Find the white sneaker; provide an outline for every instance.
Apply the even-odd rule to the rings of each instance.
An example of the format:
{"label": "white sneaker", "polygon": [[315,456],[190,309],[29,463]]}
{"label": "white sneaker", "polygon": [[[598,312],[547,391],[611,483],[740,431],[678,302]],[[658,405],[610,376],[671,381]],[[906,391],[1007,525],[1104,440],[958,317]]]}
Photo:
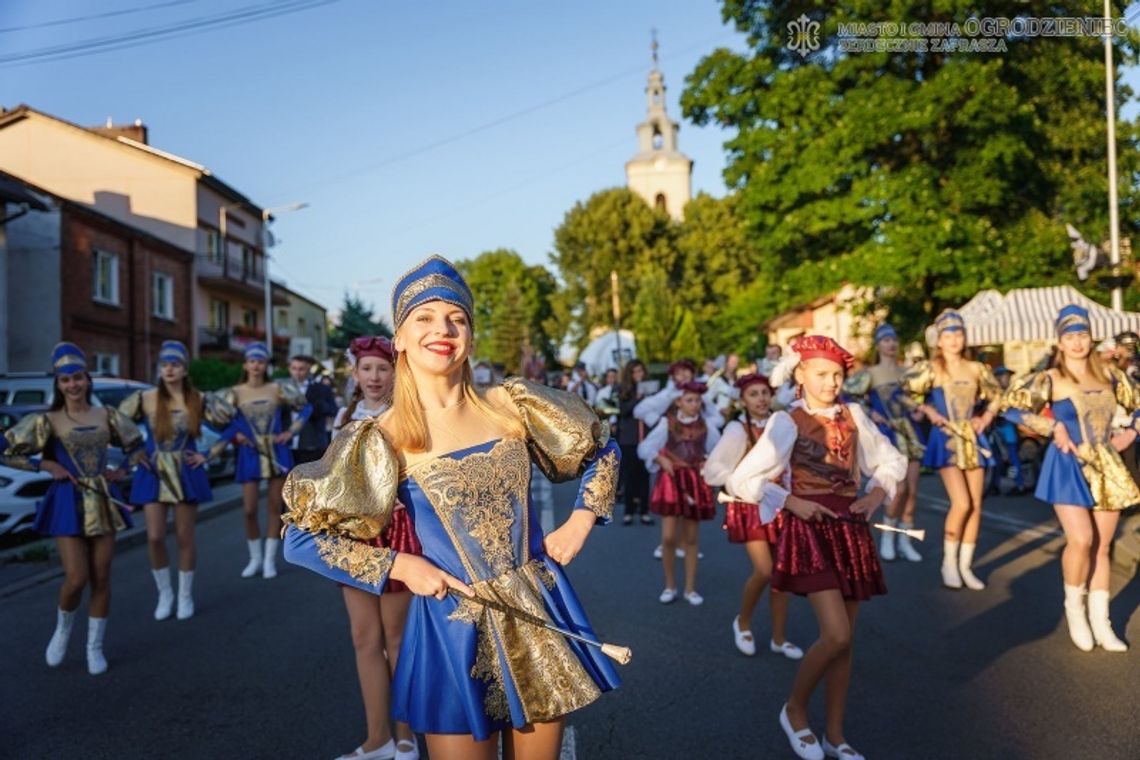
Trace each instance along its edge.
{"label": "white sneaker", "polygon": [[830,744],[825,735],[823,739],[823,751],[825,756],[829,758],[836,758],[840,760],[865,760],[865,757],[847,743],[842,743],[836,747]]}
{"label": "white sneaker", "polygon": [[751,631],[742,631],[739,627],[739,616],[733,618],[732,627],[736,648],[743,654],[747,656],[754,656],[756,652],[755,642]]}
{"label": "white sneaker", "polygon": [[800,660],[804,655],[803,651],[797,646],[793,644],[789,641],[785,641],[781,644],[777,644],[774,640],[770,640],[770,650],[774,653],[779,653],[791,660]]}
{"label": "white sneaker", "polygon": [[374,750],[368,752],[364,751],[363,746],[359,747],[351,753],[339,756],[335,760],[394,760],[397,756],[396,742],[390,738],[388,742]]}
{"label": "white sneaker", "polygon": [[824,760],[825,756],[820,744],[810,728],[806,728],[799,731],[794,731],[787,716],[786,703],[779,714],[779,723],[796,755],[803,760]]}
{"label": "white sneaker", "polygon": [[653,553],[654,558],[660,560],[663,555],[663,550],[661,545],[658,545],[655,549]]}
{"label": "white sneaker", "polygon": [[678,558],[683,558],[686,556],[684,548],[675,548],[675,556]]}
{"label": "white sneaker", "polygon": [[397,748],[395,760],[419,760],[418,742],[412,740],[405,740],[397,741]]}
{"label": "white sneaker", "polygon": [[659,596],[659,601],[663,604],[671,604],[677,597],[678,593],[676,589],[665,588]]}
{"label": "white sneaker", "polygon": [[684,595],[685,600],[692,606],[698,606],[703,604],[703,598],[697,592],[693,591],[694,592],[686,592]]}

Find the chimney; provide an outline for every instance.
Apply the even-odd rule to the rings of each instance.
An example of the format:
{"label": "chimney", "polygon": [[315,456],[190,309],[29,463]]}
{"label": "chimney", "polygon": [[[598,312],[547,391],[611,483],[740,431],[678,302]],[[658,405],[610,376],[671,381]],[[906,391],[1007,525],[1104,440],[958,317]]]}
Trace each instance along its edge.
{"label": "chimney", "polygon": [[109,116],[104,126],[92,127],[88,130],[113,139],[122,136],[143,144],[148,144],[148,129],[140,118],[130,125],[115,125]]}

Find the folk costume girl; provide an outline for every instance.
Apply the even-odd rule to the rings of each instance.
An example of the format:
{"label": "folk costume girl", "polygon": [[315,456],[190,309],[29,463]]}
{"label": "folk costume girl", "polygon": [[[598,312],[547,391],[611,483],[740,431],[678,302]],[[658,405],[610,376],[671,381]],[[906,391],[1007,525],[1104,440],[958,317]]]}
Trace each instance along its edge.
{"label": "folk costume girl", "polygon": [[[745,583],[738,615],[733,619],[732,628],[736,647],[743,654],[753,656],[756,651],[751,622],[752,613],[772,574],[774,549],[777,543],[778,518],[765,525],[761,523],[758,504],[734,501],[727,504],[724,527],[729,542],[744,545],[753,566],[753,573]],[[727,423],[720,440],[709,455],[701,474],[710,486],[724,486],[735,468],[760,437],[769,418],[772,389],[767,378],[759,374],[748,374],[737,379],[735,385],[743,411],[738,418]],[[772,587],[770,594],[772,630],[770,650],[794,660],[802,659],[803,651],[785,638],[788,602],[788,596]]]}
{"label": "folk costume girl", "polygon": [[[412,595],[403,583],[390,579],[384,593],[379,596],[352,586],[341,584],[350,624],[367,725],[367,738],[357,749],[341,757],[359,760],[413,760],[419,756],[415,735],[406,723],[397,723],[394,738],[389,724],[391,681],[398,659],[404,627]],[[395,360],[390,341],[382,336],[362,336],[352,340],[347,353],[351,365],[354,390],[348,405],[339,411],[334,424],[333,438],[351,423],[375,418],[390,408],[394,382]],[[389,526],[369,544],[399,552],[422,553],[407,511],[398,501]]]}
{"label": "folk costume girl", "polygon": [[[281,489],[286,475],[293,466],[290,444],[312,412],[307,400],[292,383],[275,383],[268,376],[269,353],[264,343],[252,343],[245,350],[242,374],[238,385],[212,395],[210,402],[217,407],[219,416],[228,412],[232,415],[226,436],[235,442],[236,458],[235,481],[243,484],[243,507],[245,532],[250,559],[240,575],[245,579],[261,573],[266,578],[276,577],[276,555],[281,529]],[[257,512],[260,480],[268,480],[267,497],[267,529],[263,554]],[[292,412],[292,424],[286,428],[285,415]]]}
{"label": "folk costume girl", "polygon": [[[1128,646],[1113,633],[1108,613],[1110,573],[1109,551],[1122,510],[1140,502],[1140,492],[1118,453],[1134,444],[1140,422],[1140,400],[1137,389],[1120,369],[1104,365],[1091,349],[1091,332],[1088,311],[1078,305],[1062,307],[1056,321],[1059,351],[1050,368],[1022,379],[1004,397],[1002,406],[1004,418],[1051,438],[1037,483],[1035,497],[1053,505],[1067,541],[1061,558],[1065,612],[1071,639],[1080,650],[1089,651],[1097,644],[1112,652],[1124,652]],[[1113,420],[1119,405],[1128,416],[1126,429],[1113,433]],[[1087,582],[1088,610],[1084,609]],[[1047,407],[1052,416],[1042,414]]]}
{"label": "folk costume girl", "polygon": [[[963,317],[955,311],[945,310],[935,320],[937,354],[933,359],[916,363],[902,378],[904,400],[910,408],[921,410],[932,424],[922,465],[939,471],[951,505],[944,522],[944,552],[941,572],[944,585],[948,588],[982,590],[986,585],[973,574],[972,565],[981,523],[985,467],[992,464],[991,448],[984,432],[994,419],[1000,404],[1001,390],[988,365],[964,358],[965,328]],[[988,403],[981,415],[975,413],[980,402]]]}
{"label": "folk costume girl", "polygon": [[[619,461],[618,449],[593,411],[576,397],[515,378],[478,392],[468,360],[472,350],[472,296],[455,266],[435,255],[399,279],[392,296],[397,367],[392,409],[377,419],[350,424],[340,432],[321,461],[296,467],[286,482],[286,558],[330,578],[374,594],[384,594],[391,579],[405,583],[414,595],[392,685],[393,716],[425,734],[432,758],[494,759],[501,731],[506,756],[550,759],[558,755],[564,718],[619,683],[611,664],[596,650],[463,596],[502,602],[589,637],[591,628],[562,568],[576,556],[594,524],[611,518]],[[532,460],[555,482],[582,477],[573,512],[567,522],[544,538],[528,494]],[[369,545],[390,523],[397,499],[407,508],[424,556]]]}
{"label": "folk costume girl", "polygon": [[[890,324],[882,324],[875,330],[874,339],[877,363],[852,375],[844,386],[845,393],[861,400],[870,417],[879,429],[908,460],[907,477],[899,486],[895,499],[887,506],[884,521],[889,526],[900,526],[905,529],[914,528],[919,474],[926,447],[924,437],[917,424],[916,415],[921,419],[920,413],[908,408],[904,401],[901,382],[906,371],[898,361],[899,343],[897,334]],[[895,533],[885,531],[880,539],[879,552],[881,559],[892,562],[896,557]],[[917,562],[923,559],[906,534],[898,534],[898,553],[909,561]]]}
{"label": "folk costume girl", "polygon": [[[91,382],[84,353],[72,343],[62,342],[53,349],[54,392],[50,411],[26,416],[5,434],[6,453],[0,457],[0,464],[21,469],[48,472],[55,478],[37,505],[34,527],[40,533],[54,537],[64,573],[57,614],[57,625],[44,656],[49,667],[59,666],[64,658],[84,589],[90,584],[87,654],[88,672],[95,676],[108,670],[103,648],[111,594],[111,570],[115,533],[132,525],[115,482],[126,476],[124,470],[106,471],[108,446],[118,446],[126,456],[124,467],[141,460],[144,454],[142,435],[136,426],[116,409],[93,407]],[[43,454],[39,462],[31,458]]]}
{"label": "folk costume girl", "polygon": [[[198,453],[195,443],[207,411],[203,397],[194,387],[188,375],[189,352],[179,341],[164,341],[159,352],[160,382],[156,389],[132,393],[120,404],[119,411],[146,432],[146,463],[135,468],[129,502],[143,507],[146,521],[149,559],[159,595],[154,614],[156,621],[169,618],[173,610],[175,597],[172,587],[166,541],[168,507],[173,506],[179,558],[177,619],[187,619],[194,614],[192,588],[196,562],[194,533],[197,505],[211,500],[212,496],[205,466],[208,458]],[[211,455],[220,454],[226,443],[221,441]]]}
{"label": "folk costume girl", "polygon": [[[798,757],[820,760],[826,755],[852,760],[863,758],[845,742],[843,723],[852,658],[851,643],[860,603],[886,591],[867,518],[887,498],[893,498],[898,483],[906,476],[906,461],[857,404],[837,404],[838,394],[854,358],[830,338],[808,335],[797,339],[775,370],[773,382],[780,385],[793,371],[800,397],[787,412],[773,413],[761,437],[728,479],[728,492],[740,500],[759,504],[762,524],[772,523],[778,511],[783,511],[771,585],[781,591],[807,595],[816,613],[821,635],[804,656],[779,721]],[[807,709],[811,694],[823,678],[827,678],[827,722],[822,747],[809,727]],[[864,497],[858,497],[861,474],[870,477]]]}
{"label": "folk costume girl", "polygon": [[650,472],[659,472],[650,500],[650,510],[661,517],[662,531],[662,561],[665,578],[665,588],[658,598],[661,603],[672,603],[676,598],[675,558],[678,541],[678,522],[680,522],[680,542],[685,562],[685,600],[695,606],[704,602],[694,587],[698,560],[699,522],[715,517],[715,505],[710,488],[701,476],[700,471],[706,457],[720,438],[718,429],[701,414],[704,394],[708,391],[704,384],[691,381],[680,386],[680,394],[673,406],[658,422],[638,446],[638,455],[645,463]]}

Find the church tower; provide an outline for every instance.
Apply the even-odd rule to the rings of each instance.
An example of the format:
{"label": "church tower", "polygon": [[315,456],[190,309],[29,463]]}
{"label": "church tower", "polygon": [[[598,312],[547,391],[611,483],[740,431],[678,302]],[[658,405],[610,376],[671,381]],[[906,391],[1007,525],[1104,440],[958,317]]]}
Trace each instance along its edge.
{"label": "church tower", "polygon": [[653,207],[664,209],[674,220],[681,221],[684,207],[691,197],[691,177],[692,161],[678,150],[677,139],[679,124],[671,120],[666,111],[664,78],[658,67],[657,43],[655,32],[651,47],[653,64],[646,89],[648,108],[646,120],[636,127],[639,150],[626,164],[627,186]]}

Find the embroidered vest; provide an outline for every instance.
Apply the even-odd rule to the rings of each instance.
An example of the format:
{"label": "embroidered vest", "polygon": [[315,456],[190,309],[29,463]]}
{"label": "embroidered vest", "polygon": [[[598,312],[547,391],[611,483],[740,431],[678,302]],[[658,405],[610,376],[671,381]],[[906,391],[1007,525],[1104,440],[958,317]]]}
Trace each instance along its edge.
{"label": "embroidered vest", "polygon": [[849,410],[844,405],[832,420],[821,415],[811,415],[801,407],[794,408],[790,414],[797,427],[798,434],[790,458],[793,493],[804,496],[830,494],[853,497],[857,495],[860,482],[857,457],[858,431]]}

